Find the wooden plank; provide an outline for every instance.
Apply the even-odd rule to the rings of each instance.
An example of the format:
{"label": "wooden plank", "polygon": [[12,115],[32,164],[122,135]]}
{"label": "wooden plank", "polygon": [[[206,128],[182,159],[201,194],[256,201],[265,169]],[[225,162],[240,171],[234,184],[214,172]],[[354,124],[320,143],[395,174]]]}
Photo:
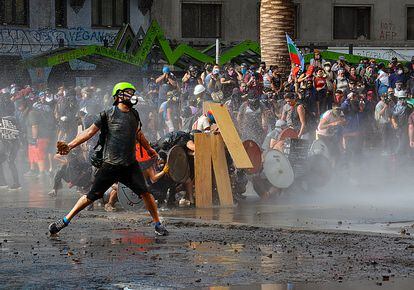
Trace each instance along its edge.
{"label": "wooden plank", "polygon": [[211,142],[212,162],[213,164],[214,174],[216,182],[218,194],[219,195],[220,205],[226,207],[233,206],[233,198],[231,185],[228,168],[227,164],[226,159],[225,149],[223,140],[220,134],[210,136]]}
{"label": "wooden plank", "polygon": [[207,208],[212,207],[212,181],[211,158],[211,146],[210,135],[203,133],[196,133],[195,136],[195,192],[196,207],[200,208]]}
{"label": "wooden plank", "polygon": [[209,103],[204,103],[204,109],[212,111],[217,124],[220,130],[222,137],[227,148],[234,162],[235,167],[241,169],[250,169],[254,167],[244,147],[236,129],[229,113],[226,106],[221,104],[213,103],[207,102]]}

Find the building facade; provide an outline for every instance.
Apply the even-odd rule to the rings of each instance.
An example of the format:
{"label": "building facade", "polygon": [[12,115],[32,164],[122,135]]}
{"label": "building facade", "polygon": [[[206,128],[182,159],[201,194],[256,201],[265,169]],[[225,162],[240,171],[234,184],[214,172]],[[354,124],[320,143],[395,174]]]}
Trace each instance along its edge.
{"label": "building facade", "polygon": [[[292,0],[295,5],[295,40],[299,46],[304,47],[314,46],[332,50],[347,52],[350,44],[354,45],[354,53],[362,53],[372,57],[390,59],[393,54],[407,57],[413,55],[414,41],[414,0]],[[167,38],[183,42],[206,45],[214,43],[214,39],[218,38],[225,43],[239,42],[247,39],[258,40],[259,36],[260,0],[158,0],[153,3],[152,17],[158,20],[165,31]]]}
{"label": "building facade", "polygon": [[[48,71],[32,70],[16,67],[16,63],[25,58],[50,52],[60,47],[80,47],[93,44],[110,46],[123,23],[130,23],[135,33],[142,33],[146,31],[152,20],[157,20],[164,32],[166,37],[174,43],[188,43],[195,46],[212,46],[217,38],[227,46],[246,40],[259,40],[260,0],[29,0],[0,0],[0,85],[21,79],[47,78]],[[370,57],[388,59],[394,56],[407,60],[414,54],[414,0],[292,0],[295,5],[295,42],[301,47],[315,47],[348,53],[349,45],[353,45],[353,53]],[[70,63],[68,69],[80,71],[91,69],[87,64],[82,69],[82,63]]]}
{"label": "building facade", "polygon": [[339,46],[351,43],[357,46],[363,45],[372,46],[413,46],[414,42],[414,2],[410,0],[322,0],[315,1],[307,0],[295,0],[297,18],[299,19],[297,26],[297,39],[302,43],[307,43],[311,42],[318,45],[333,46]]}
{"label": "building facade", "polygon": [[[42,54],[46,54],[60,47],[80,47],[93,44],[100,45],[110,45],[114,40],[117,33],[124,23],[130,23],[135,32],[146,31],[150,23],[149,2],[136,0],[0,0],[0,86],[13,82],[26,83],[31,81],[36,82],[48,77],[50,70],[46,69],[26,69],[20,66],[15,66],[23,59]],[[73,62],[66,69],[79,71],[79,75],[86,75],[90,74],[91,65]]]}

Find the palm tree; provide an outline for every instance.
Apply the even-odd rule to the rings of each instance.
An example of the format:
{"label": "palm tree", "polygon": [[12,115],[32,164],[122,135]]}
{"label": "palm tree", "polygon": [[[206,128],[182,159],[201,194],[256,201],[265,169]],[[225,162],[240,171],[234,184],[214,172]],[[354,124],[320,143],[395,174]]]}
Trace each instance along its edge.
{"label": "palm tree", "polygon": [[266,62],[267,66],[272,65],[278,65],[282,72],[286,72],[290,71],[290,67],[289,54],[287,49],[285,33],[287,32],[293,38],[294,28],[294,7],[293,0],[261,0],[260,9],[260,32],[261,54],[262,61]]}

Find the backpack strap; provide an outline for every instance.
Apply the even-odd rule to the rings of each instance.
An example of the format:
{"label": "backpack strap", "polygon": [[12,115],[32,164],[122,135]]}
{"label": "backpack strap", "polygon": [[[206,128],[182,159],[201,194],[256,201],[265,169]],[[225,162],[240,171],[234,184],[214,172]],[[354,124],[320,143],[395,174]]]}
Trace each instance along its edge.
{"label": "backpack strap", "polygon": [[[141,132],[142,124],[138,111],[136,109],[132,108],[131,110],[135,117],[137,122],[137,133]],[[143,152],[141,138],[141,134],[139,140],[137,140],[140,145],[140,151],[141,159],[143,156]]]}
{"label": "backpack strap", "polygon": [[137,121],[137,132],[139,132],[140,131],[142,127],[142,123],[138,112],[136,109],[132,108],[131,110],[135,117]]}
{"label": "backpack strap", "polygon": [[106,111],[104,111],[99,114],[101,119],[101,126],[100,130],[101,130],[98,141],[94,148],[94,150],[98,148],[98,146],[104,146],[105,141],[108,130],[108,116]]}

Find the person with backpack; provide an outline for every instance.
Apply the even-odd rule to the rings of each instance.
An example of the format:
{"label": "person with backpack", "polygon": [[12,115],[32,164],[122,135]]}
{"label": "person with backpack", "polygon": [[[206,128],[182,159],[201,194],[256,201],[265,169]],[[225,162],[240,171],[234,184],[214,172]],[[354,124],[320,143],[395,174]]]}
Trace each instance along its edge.
{"label": "person with backpack", "polygon": [[99,131],[101,131],[100,139],[96,148],[96,153],[91,160],[98,169],[96,173],[90,190],[86,196],[82,196],[67,215],[49,225],[49,231],[52,235],[56,234],[69,225],[70,222],[77,214],[95,201],[103,197],[104,193],[116,182],[120,182],[124,184],[143,199],[147,209],[151,215],[155,224],[155,234],[164,236],[169,234],[164,225],[160,223],[157,206],[153,197],[149,192],[141,169],[136,159],[135,153],[136,142],[140,142],[145,148],[150,156],[157,156],[156,152],[149,144],[141,130],[141,123],[138,112],[132,108],[134,105],[131,100],[136,90],[132,84],[126,82],[122,82],[115,85],[112,93],[114,100],[113,107],[102,112],[94,123],[69,143],[59,141],[57,145],[58,153],[62,155],[67,155],[73,149],[90,139]]}

